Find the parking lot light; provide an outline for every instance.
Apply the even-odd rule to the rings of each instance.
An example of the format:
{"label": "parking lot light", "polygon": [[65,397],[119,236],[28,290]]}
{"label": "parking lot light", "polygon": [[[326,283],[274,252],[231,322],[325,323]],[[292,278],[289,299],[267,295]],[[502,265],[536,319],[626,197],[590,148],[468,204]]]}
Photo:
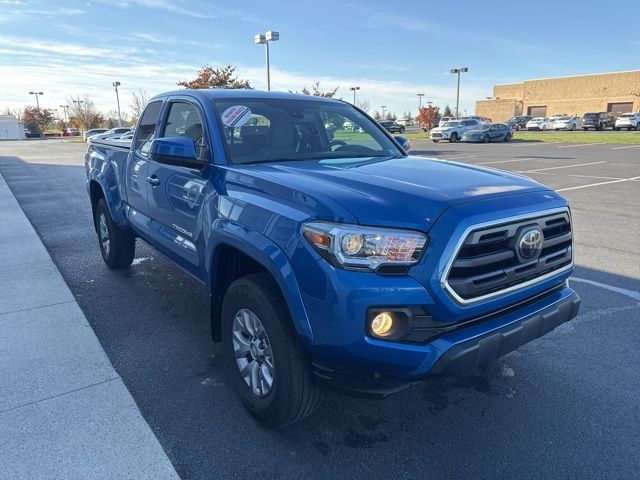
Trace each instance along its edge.
{"label": "parking lot light", "polygon": [[460,67],[458,68],[452,68],[450,71],[451,74],[456,74],[457,76],[457,82],[456,105],[456,118],[459,118],[459,103],[460,83],[460,79],[461,73],[469,72],[467,67]]}
{"label": "parking lot light", "polygon": [[39,99],[38,97],[43,95],[43,92],[41,91],[30,91],[29,94],[31,95],[35,95],[37,107],[39,110]]}
{"label": "parking lot light", "polygon": [[358,86],[352,86],[354,87],[350,87],[349,90],[353,91],[353,104],[355,107],[356,103],[356,91],[360,89],[360,87]]}
{"label": "parking lot light", "polygon": [[255,35],[254,40],[256,44],[264,44],[266,49],[266,62],[267,84],[267,90],[270,91],[270,63],[269,46],[269,42],[275,41],[279,40],[279,32],[269,30],[264,35],[260,34]]}
{"label": "parking lot light", "polygon": [[117,101],[118,117],[118,127],[122,127],[121,109],[120,108],[119,95],[118,88],[121,84],[121,82],[117,81],[112,83],[115,88],[116,97]]}
{"label": "parking lot light", "polygon": [[419,99],[419,110],[421,110],[422,106],[422,97],[426,94],[422,93],[418,93],[417,95]]}
{"label": "parking lot light", "polygon": [[381,105],[380,107],[382,110],[382,118],[384,121],[385,117],[385,111],[387,107],[386,105]]}

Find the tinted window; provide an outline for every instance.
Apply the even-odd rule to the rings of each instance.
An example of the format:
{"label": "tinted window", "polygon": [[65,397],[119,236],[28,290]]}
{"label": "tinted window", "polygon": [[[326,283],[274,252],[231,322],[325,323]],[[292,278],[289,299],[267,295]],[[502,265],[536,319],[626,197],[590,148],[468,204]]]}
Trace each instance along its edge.
{"label": "tinted window", "polygon": [[192,139],[196,145],[196,151],[199,159],[206,160],[207,146],[206,138],[204,134],[203,125],[199,113],[193,104],[185,102],[173,102],[170,107],[163,135],[163,137],[187,137]]}
{"label": "tinted window", "polygon": [[138,127],[134,147],[142,156],[147,156],[151,143],[155,137],[155,131],[162,105],[162,101],[157,101],[148,104],[143,114],[138,123]]}

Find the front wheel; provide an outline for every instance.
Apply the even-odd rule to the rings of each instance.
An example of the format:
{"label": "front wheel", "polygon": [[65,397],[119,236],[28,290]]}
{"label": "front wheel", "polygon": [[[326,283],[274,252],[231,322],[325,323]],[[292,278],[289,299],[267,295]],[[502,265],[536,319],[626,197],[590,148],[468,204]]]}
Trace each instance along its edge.
{"label": "front wheel", "polygon": [[449,140],[450,143],[454,143],[458,141],[459,138],[457,132],[456,134],[455,132],[450,135]]}
{"label": "front wheel", "polygon": [[541,128],[541,130],[545,131],[547,130],[547,126],[545,125],[544,124]]}
{"label": "front wheel", "polygon": [[483,143],[490,143],[491,139],[490,139],[489,135],[485,135],[483,138]]}
{"label": "front wheel", "polygon": [[108,267],[112,269],[123,269],[129,267],[133,260],[135,252],[135,236],[129,232],[123,230],[114,223],[104,199],[100,199],[98,202],[94,212],[94,221],[103,260]]}
{"label": "front wheel", "polygon": [[434,143],[438,143],[440,141],[437,139],[432,139],[432,140]]}
{"label": "front wheel", "polygon": [[509,142],[513,136],[509,133],[505,135],[504,140],[505,142]]}
{"label": "front wheel", "polygon": [[290,315],[277,286],[267,274],[253,274],[236,280],[229,288],[224,298],[222,312],[222,334],[226,368],[234,389],[247,409],[260,420],[273,427],[285,427],[311,414],[319,404],[321,391],[313,382],[309,357],[300,345],[292,325]]}

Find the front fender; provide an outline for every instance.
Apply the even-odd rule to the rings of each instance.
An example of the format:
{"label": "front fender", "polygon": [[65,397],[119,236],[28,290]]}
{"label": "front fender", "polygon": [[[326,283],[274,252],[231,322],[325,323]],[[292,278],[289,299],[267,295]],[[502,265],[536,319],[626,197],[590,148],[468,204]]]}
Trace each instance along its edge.
{"label": "front fender", "polygon": [[255,231],[225,219],[217,219],[212,224],[212,233],[211,238],[216,239],[209,244],[205,256],[205,265],[210,267],[207,276],[207,284],[211,292],[214,281],[211,274],[213,254],[219,246],[225,244],[235,248],[250,257],[264,267],[275,279],[282,293],[291,314],[295,329],[305,344],[313,341],[313,334],[306,310],[305,310],[298,284],[288,258],[282,249],[265,236]]}

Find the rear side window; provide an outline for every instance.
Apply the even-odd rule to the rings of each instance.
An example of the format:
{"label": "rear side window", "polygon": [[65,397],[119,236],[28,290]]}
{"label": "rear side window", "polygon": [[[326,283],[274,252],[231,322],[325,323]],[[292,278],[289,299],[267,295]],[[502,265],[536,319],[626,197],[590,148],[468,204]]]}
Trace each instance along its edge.
{"label": "rear side window", "polygon": [[137,132],[134,147],[137,152],[144,156],[148,156],[148,153],[151,143],[155,137],[156,126],[158,121],[162,105],[162,101],[156,101],[148,104],[138,123]]}

